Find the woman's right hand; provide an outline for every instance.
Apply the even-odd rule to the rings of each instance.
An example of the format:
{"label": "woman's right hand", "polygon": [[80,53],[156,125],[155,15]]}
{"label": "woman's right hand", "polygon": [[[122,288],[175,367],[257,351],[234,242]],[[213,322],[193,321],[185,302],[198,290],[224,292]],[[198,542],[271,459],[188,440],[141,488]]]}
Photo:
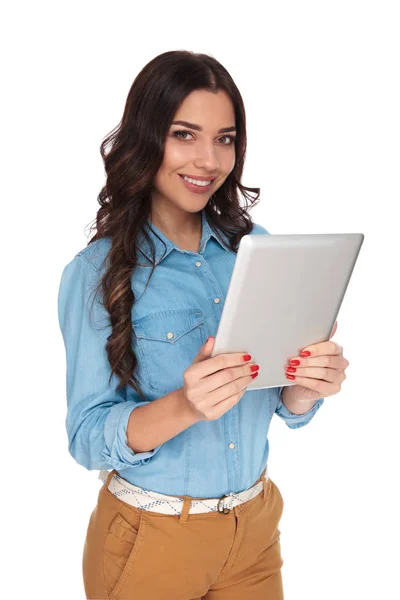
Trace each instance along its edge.
{"label": "woman's right hand", "polygon": [[245,362],[243,358],[245,352],[235,353],[223,353],[209,358],[216,338],[210,338],[202,347],[192,363],[184,372],[183,396],[189,408],[199,420],[213,421],[219,418],[233,406],[238,403],[244,394],[249,383],[253,380],[252,375],[259,370],[252,371],[251,367],[255,362]]}

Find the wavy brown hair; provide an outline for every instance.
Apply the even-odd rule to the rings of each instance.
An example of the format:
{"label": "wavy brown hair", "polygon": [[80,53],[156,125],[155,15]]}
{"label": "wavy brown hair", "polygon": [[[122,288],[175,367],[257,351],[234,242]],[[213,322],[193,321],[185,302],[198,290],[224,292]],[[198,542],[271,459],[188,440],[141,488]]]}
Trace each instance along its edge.
{"label": "wavy brown hair", "polygon": [[[213,56],[187,51],[169,51],[155,57],[139,72],[129,91],[121,121],[102,142],[100,149],[106,172],[106,182],[97,199],[100,204],[92,230],[96,229],[95,235],[88,241],[88,245],[104,237],[111,238],[111,247],[107,256],[107,268],[96,290],[102,289],[102,302],[109,314],[112,331],[107,340],[106,349],[111,369],[110,380],[114,373],[119,379],[117,390],[129,385],[145,400],[144,395],[134,374],[138,362],[133,351],[131,311],[135,300],[130,278],[138,263],[136,242],[140,230],[148,241],[149,238],[144,226],[150,214],[153,183],[163,160],[165,140],[175,114],[185,97],[193,91],[200,89],[216,93],[221,89],[227,93],[233,104],[236,122],[235,165],[226,180],[209,200],[205,208],[207,220],[214,231],[220,230],[228,236],[230,249],[236,252],[241,238],[252,231],[253,223],[247,211],[259,200],[260,188],[245,187],[241,182],[246,150],[246,121],[244,104],[240,93],[228,71]],[[251,203],[243,208],[239,202],[238,191]],[[150,277],[155,270],[154,244],[150,241],[153,252],[153,266]]]}

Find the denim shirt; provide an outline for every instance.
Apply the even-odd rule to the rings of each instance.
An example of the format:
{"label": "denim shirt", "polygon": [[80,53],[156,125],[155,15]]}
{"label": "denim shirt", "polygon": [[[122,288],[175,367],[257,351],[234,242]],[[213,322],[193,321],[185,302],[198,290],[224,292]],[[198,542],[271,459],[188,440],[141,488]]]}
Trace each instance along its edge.
{"label": "denim shirt", "polygon": [[[183,372],[189,366],[208,337],[216,335],[236,257],[236,253],[223,245],[211,227],[202,209],[202,236],[198,253],[181,249],[171,241],[153,224],[147,221],[153,230],[147,229],[156,249],[156,267],[145,291],[145,287],[151,271],[150,247],[141,230],[138,239],[138,266],[130,278],[135,300],[131,315],[133,329],[132,346],[139,363],[135,373],[145,397],[145,403],[129,385],[116,392],[119,381],[114,374],[110,380],[110,367],[105,347],[111,328],[108,313],[100,304],[101,290],[92,305],[94,288],[105,271],[107,254],[111,246],[110,238],[102,238],[83,248],[63,269],[58,294],[58,317],[66,352],[66,380],[68,449],[73,458],[88,470],[109,470],[115,468],[125,480],[146,489],[173,496],[216,497],[250,488],[260,476],[267,463],[269,450],[268,431],[272,417],[276,413],[292,430],[308,424],[324,401],[323,397],[305,414],[297,415],[290,412],[281,401],[282,387],[246,391],[238,403],[216,420],[198,422],[150,451],[136,453],[128,447],[126,432],[130,413],[139,406],[149,403],[183,386]],[[270,232],[254,222],[251,235]],[[227,244],[227,236],[219,232]]]}

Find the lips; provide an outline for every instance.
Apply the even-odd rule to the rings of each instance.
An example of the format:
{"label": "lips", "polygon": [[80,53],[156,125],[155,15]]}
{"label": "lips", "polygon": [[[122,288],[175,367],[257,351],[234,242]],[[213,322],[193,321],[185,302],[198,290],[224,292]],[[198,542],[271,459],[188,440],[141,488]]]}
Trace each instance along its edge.
{"label": "lips", "polygon": [[196,194],[201,194],[203,195],[209,192],[210,188],[211,190],[213,186],[213,181],[210,181],[210,183],[204,184],[202,185],[198,183],[192,183],[188,181],[181,175],[180,175],[182,182],[186,189],[187,189],[192,193],[198,195]]}
{"label": "lips", "polygon": [[185,174],[179,174],[182,178],[184,177],[188,177],[191,179],[197,180],[200,181],[213,181],[217,178],[216,177],[210,178],[212,177],[197,176],[193,176]]}

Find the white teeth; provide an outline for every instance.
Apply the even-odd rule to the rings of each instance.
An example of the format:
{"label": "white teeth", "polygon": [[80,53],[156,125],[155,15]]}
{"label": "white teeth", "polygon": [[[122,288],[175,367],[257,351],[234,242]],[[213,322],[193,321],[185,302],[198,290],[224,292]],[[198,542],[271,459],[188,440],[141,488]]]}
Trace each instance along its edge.
{"label": "white teeth", "polygon": [[183,176],[183,179],[193,184],[204,187],[205,186],[209,185],[211,183],[211,179],[210,181],[200,181],[192,179],[186,176]]}

